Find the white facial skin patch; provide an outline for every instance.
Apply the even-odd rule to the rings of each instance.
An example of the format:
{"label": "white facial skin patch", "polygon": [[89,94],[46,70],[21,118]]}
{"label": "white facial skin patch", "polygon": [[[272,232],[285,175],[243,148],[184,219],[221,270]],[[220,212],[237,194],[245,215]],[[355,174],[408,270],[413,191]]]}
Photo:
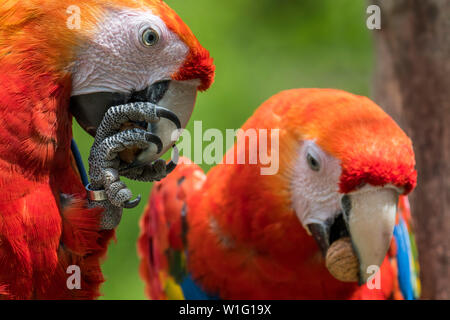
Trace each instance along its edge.
{"label": "white facial skin patch", "polygon": [[[340,203],[341,195],[339,192],[339,179],[341,175],[341,170],[340,161],[322,150],[314,141],[307,140],[302,143],[299,149],[297,158],[294,169],[294,174],[292,178],[292,199],[293,207],[300,221],[305,228],[308,224],[325,222],[329,219],[333,219],[341,210]],[[312,156],[317,162],[320,167],[318,171],[312,170],[308,163],[308,155]]]}
{"label": "white facial skin patch", "polygon": [[[85,44],[79,49],[76,61],[72,68],[72,95],[78,95],[99,92],[123,92],[140,91],[158,81],[165,80],[171,80],[171,75],[178,71],[183,64],[189,52],[189,48],[176,34],[169,30],[161,18],[153,15],[151,11],[144,12],[136,10],[127,9],[125,10],[111,10],[99,24],[96,32],[92,40]],[[146,46],[143,42],[143,33],[150,28],[159,35],[159,39],[154,46]]]}

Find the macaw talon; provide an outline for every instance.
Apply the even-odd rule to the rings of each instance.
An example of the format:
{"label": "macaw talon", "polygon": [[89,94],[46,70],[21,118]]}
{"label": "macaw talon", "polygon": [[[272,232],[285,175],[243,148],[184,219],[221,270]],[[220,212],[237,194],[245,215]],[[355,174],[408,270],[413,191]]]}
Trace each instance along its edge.
{"label": "macaw talon", "polygon": [[123,207],[127,209],[132,209],[138,206],[141,200],[141,195],[138,195],[136,199],[132,200],[130,200],[124,203]]}
{"label": "macaw talon", "polygon": [[159,159],[151,163],[144,166],[128,166],[118,169],[121,175],[130,179],[145,182],[149,182],[158,181],[166,177],[170,173],[174,170],[178,163],[179,159],[179,154],[178,149],[174,145],[174,154],[173,159],[168,162],[162,159]]}
{"label": "macaw talon", "polygon": [[[151,128],[149,128],[149,139],[155,139],[149,142],[158,142],[158,150],[155,152],[151,149],[146,149],[141,151],[133,162],[127,166],[120,169],[121,173],[127,172],[135,168],[144,167],[151,163],[151,159],[159,155],[163,150],[164,146],[161,140],[163,139],[153,132]],[[177,115],[168,109],[162,107],[156,106],[155,111],[158,118],[158,122],[160,118],[164,118],[169,120],[174,123],[178,130],[182,129],[181,123]],[[177,166],[172,163],[170,163],[171,171]]]}
{"label": "macaw talon", "polygon": [[[110,192],[113,190],[107,190],[103,189],[99,190],[93,190],[90,184],[85,187],[88,194],[88,200],[92,203],[98,202],[99,203],[104,201],[109,200],[109,196],[114,197],[112,194],[116,194],[122,189],[126,189],[126,185],[121,182],[115,182],[111,185],[120,185],[120,187],[116,188],[115,192]],[[122,205],[116,207],[121,207],[129,209],[135,208],[140,202],[142,197],[139,194],[136,199],[132,200],[125,201]],[[115,203],[118,201],[111,201]]]}
{"label": "macaw talon", "polygon": [[147,141],[156,145],[157,147],[157,153],[159,153],[161,152],[163,148],[163,144],[159,136],[155,135],[151,133],[146,133],[146,135],[145,136]]}
{"label": "macaw talon", "polygon": [[126,122],[134,122],[138,123],[142,122],[151,123],[155,123],[160,121],[160,117],[158,115],[158,110],[160,107],[152,103],[146,102],[136,102],[132,103],[119,105],[109,108],[106,113],[96,132],[95,139],[100,141],[117,133]]}
{"label": "macaw talon", "polygon": [[174,145],[173,147],[174,155],[173,159],[166,165],[166,170],[167,174],[171,173],[176,167],[178,165],[179,159],[179,153],[178,148]]}
{"label": "macaw talon", "polygon": [[142,129],[134,128],[134,129],[123,131],[105,139],[101,142],[95,141],[89,157],[91,184],[92,190],[100,190],[104,189],[107,196],[107,200],[113,205],[117,207],[122,207],[131,208],[137,206],[140,201],[140,196],[138,199],[131,201],[132,196],[131,192],[124,183],[120,181],[118,170],[120,162],[118,158],[118,153],[128,148],[136,147],[139,148],[149,148],[153,143],[157,146],[162,146],[161,142],[158,143],[157,137]]}
{"label": "macaw talon", "polygon": [[[142,149],[148,148],[153,144],[158,148],[156,149],[162,148],[162,143],[160,139],[156,136],[151,134],[145,130],[137,128],[123,131],[107,138],[100,143],[98,147],[99,147],[101,153],[105,156],[102,160],[111,161],[115,160],[119,152],[123,151],[128,148],[132,148],[136,147]],[[93,161],[96,156],[95,153],[91,152],[91,156]]]}
{"label": "macaw talon", "polygon": [[181,123],[177,115],[173,112],[168,109],[164,108],[165,107],[156,106],[156,113],[159,118],[165,118],[171,121],[176,125],[177,129],[181,129],[182,128]]}

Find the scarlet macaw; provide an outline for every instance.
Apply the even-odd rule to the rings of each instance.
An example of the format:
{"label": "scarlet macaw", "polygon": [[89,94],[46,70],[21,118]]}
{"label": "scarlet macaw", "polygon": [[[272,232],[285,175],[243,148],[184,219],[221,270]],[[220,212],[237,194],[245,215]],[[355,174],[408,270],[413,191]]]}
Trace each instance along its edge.
{"label": "scarlet macaw", "polygon": [[[186,125],[193,108],[197,90],[206,90],[213,81],[214,67],[208,52],[201,46],[190,30],[164,2],[159,0],[84,0],[80,1],[46,0],[12,0],[0,3],[0,183],[2,191],[0,198],[0,299],[55,299],[94,298],[99,296],[99,286],[104,281],[100,268],[100,261],[120,219],[122,208],[128,204],[132,194],[119,179],[118,170],[125,165],[119,160],[117,153],[131,147],[145,149],[123,175],[136,179],[147,180],[164,176],[164,166],[159,165],[160,171],[147,164],[171,147],[171,120],[181,127]],[[83,128],[96,137],[90,159],[92,192],[103,192],[103,201],[88,203],[86,190],[71,154],[72,114],[77,118]],[[65,282],[69,276],[66,272],[71,264],[80,267],[81,288],[70,290]],[[135,129],[117,133],[123,122],[131,120],[146,125],[151,120],[150,130]]]}
{"label": "scarlet macaw", "polygon": [[[146,283],[146,293],[152,299],[365,299],[412,298],[418,295],[417,268],[414,258],[415,251],[413,238],[410,234],[410,218],[406,195],[414,189],[416,182],[415,160],[411,141],[390,117],[368,98],[333,89],[300,89],[282,92],[265,102],[244,125],[242,129],[279,129],[279,171],[273,175],[261,175],[262,164],[227,164],[227,156],[251,150],[249,144],[239,140],[224,158],[224,163],[214,167],[206,176],[196,164],[181,164],[164,180],[154,185],[147,209],[141,220],[141,233],[138,243],[138,249],[141,259],[140,272]],[[349,237],[358,258],[357,273],[360,282],[343,282],[334,278],[326,267],[324,255],[332,244],[343,237]],[[369,286],[365,284],[370,278],[367,267],[379,266],[380,286]],[[398,202],[400,210],[396,216]]]}

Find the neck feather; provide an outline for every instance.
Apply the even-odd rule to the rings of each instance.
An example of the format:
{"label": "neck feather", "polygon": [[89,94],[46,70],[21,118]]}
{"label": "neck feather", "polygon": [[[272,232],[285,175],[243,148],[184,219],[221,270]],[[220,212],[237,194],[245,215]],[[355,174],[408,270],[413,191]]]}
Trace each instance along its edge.
{"label": "neck feather", "polygon": [[65,166],[70,160],[70,141],[72,136],[71,125],[71,117],[68,107],[71,87],[70,76],[57,74],[34,69],[32,65],[22,65],[20,69],[15,64],[2,63],[0,67],[0,81],[2,85],[0,97],[0,164],[5,170],[28,176],[35,176],[44,175],[55,168]]}

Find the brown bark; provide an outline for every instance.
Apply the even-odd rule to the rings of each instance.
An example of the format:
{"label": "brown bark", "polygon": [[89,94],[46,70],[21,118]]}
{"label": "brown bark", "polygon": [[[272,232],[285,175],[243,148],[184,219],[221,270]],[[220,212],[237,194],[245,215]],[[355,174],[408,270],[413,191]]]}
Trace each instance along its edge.
{"label": "brown bark", "polygon": [[422,289],[422,299],[450,299],[450,119],[450,0],[373,0],[368,2],[381,6],[381,30],[375,31],[376,53],[377,58],[374,91],[375,100],[393,116],[412,139],[415,151],[418,174],[418,186],[411,197],[421,269]]}

